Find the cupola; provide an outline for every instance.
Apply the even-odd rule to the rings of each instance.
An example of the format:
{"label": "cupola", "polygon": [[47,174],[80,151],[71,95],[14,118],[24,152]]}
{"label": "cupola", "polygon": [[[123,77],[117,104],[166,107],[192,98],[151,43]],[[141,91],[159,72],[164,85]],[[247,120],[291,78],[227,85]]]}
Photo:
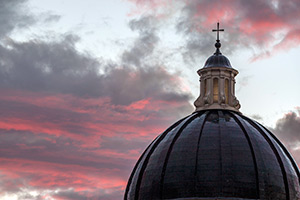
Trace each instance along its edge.
{"label": "cupola", "polygon": [[238,73],[238,71],[232,67],[228,58],[223,55],[220,50],[221,44],[219,38],[219,31],[225,31],[219,28],[219,23],[217,23],[217,29],[212,30],[217,32],[217,38],[215,46],[217,51],[211,56],[207,60],[203,68],[198,70],[197,72],[200,77],[200,95],[194,103],[196,111],[212,109],[220,109],[231,110],[239,112],[240,105],[235,95],[235,77]]}

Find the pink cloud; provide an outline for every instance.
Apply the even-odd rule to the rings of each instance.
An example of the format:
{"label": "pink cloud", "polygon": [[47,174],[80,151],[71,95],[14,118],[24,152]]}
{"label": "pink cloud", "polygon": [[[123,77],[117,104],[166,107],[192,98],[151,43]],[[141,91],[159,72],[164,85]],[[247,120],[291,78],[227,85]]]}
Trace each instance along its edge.
{"label": "pink cloud", "polygon": [[293,30],[289,32],[285,36],[274,48],[274,50],[288,50],[293,47],[296,47],[300,45],[300,29],[296,29],[298,30]]}
{"label": "pink cloud", "polygon": [[[0,169],[2,174],[5,178],[7,183],[12,182],[11,180],[18,179],[16,178],[23,179],[19,186],[23,187],[27,185],[30,187],[42,188],[46,189],[65,188],[71,187],[78,191],[94,189],[108,189],[118,187],[124,188],[126,181],[122,178],[115,175],[115,169],[100,169],[94,168],[68,164],[70,165],[45,162],[33,161],[21,159],[7,159],[1,158],[0,161],[1,165]],[[17,187],[15,186],[11,185],[11,187]]]}
{"label": "pink cloud", "polygon": [[[178,2],[182,5],[177,14],[181,16],[178,19],[179,30],[185,33],[184,37],[189,38],[189,33],[192,34],[196,31],[200,33],[200,37],[206,38],[202,34],[207,34],[207,30],[211,30],[218,20],[221,22],[221,26],[229,33],[227,37],[222,37],[222,41],[227,40],[227,44],[232,44],[231,49],[243,47],[257,48],[259,50],[263,50],[258,54],[264,54],[259,56],[254,55],[252,61],[268,57],[266,51],[273,51],[272,55],[277,52],[297,47],[300,45],[298,34],[299,35],[300,24],[298,20],[300,17],[300,11],[299,13],[300,4],[298,0],[276,1],[264,1],[256,0],[252,1],[230,0],[223,1],[211,0],[205,0],[201,1],[195,0],[190,1],[172,1],[173,5]],[[165,7],[165,12],[169,12],[168,7],[172,4],[159,4],[154,1],[130,1],[136,3],[137,7],[146,7],[155,15],[157,7]],[[170,15],[164,20],[169,20],[175,16]]]}
{"label": "pink cloud", "polygon": [[[170,124],[186,113],[173,113],[177,108],[186,110],[190,105],[183,101],[171,101],[149,98],[136,101],[128,105],[113,105],[108,97],[82,98],[64,94],[43,93],[15,90],[3,90],[0,99],[0,109],[2,116],[0,113],[0,153],[0,170],[5,182],[0,191],[13,191],[19,188],[26,188],[41,191],[60,189],[65,190],[72,188],[73,193],[86,196],[88,191],[97,196],[102,196],[96,191],[109,190],[122,194],[128,179],[129,172],[140,155],[149,142],[166,128]],[[49,197],[57,194],[48,193]]]}

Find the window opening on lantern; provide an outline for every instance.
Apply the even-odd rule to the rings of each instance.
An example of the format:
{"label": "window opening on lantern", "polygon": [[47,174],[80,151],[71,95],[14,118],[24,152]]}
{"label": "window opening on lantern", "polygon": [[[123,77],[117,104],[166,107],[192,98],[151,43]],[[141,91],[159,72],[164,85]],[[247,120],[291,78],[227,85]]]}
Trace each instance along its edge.
{"label": "window opening on lantern", "polygon": [[204,95],[207,95],[207,79],[205,79],[204,82]]}
{"label": "window opening on lantern", "polygon": [[218,103],[219,95],[219,91],[218,80],[219,79],[215,78],[213,80],[213,101],[214,103]]}
{"label": "window opening on lantern", "polygon": [[225,94],[225,103],[228,104],[229,100],[229,80],[227,79],[225,79],[225,92],[224,90]]}

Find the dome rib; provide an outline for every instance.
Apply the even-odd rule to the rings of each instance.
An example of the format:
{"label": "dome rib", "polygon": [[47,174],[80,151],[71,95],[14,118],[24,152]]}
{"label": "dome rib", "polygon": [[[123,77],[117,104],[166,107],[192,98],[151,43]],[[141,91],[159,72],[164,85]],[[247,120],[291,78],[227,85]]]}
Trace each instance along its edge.
{"label": "dome rib", "polygon": [[255,123],[251,120],[248,118],[244,116],[242,116],[243,118],[244,119],[258,130],[261,135],[265,138],[272,150],[275,155],[278,162],[280,166],[283,178],[285,189],[286,196],[286,200],[290,200],[290,196],[288,184],[287,175],[283,162],[279,154],[279,153],[276,148],[272,141],[269,137],[259,125]]}
{"label": "dome rib", "polygon": [[134,167],[132,172],[129,178],[127,187],[126,188],[125,192],[124,199],[127,199],[128,194],[130,186],[132,182],[133,177],[136,172],[137,168],[144,157],[144,156],[149,149],[152,144],[156,142],[155,141],[161,136],[157,136],[148,146],[142,154],[138,160],[135,166]]}
{"label": "dome rib", "polygon": [[162,171],[161,175],[161,179],[160,184],[161,182],[160,193],[160,198],[163,198],[163,194],[164,178],[166,170],[166,169],[169,159],[171,153],[174,145],[178,138],[181,134],[184,129],[196,118],[202,115],[204,113],[202,112],[198,112],[192,116],[185,122],[184,123],[177,132],[172,141],[168,149],[168,151],[164,162]]}
{"label": "dome rib", "polygon": [[249,135],[241,121],[237,118],[237,114],[229,112],[230,116],[234,117],[233,118],[240,127],[242,130],[246,138],[251,151],[255,171],[256,185],[257,198],[259,199],[260,198],[260,194],[259,190],[260,190],[259,186],[259,182],[258,169],[256,156],[254,150],[253,145],[252,143]]}
{"label": "dome rib", "polygon": [[[148,146],[136,164],[134,168],[133,172],[132,172],[127,185],[124,197],[124,200],[127,200],[128,198],[129,189],[132,183],[133,178],[136,173],[137,169],[144,157],[145,154],[146,156],[139,173],[136,185],[138,187],[135,187],[136,189],[134,193],[134,199],[137,200],[138,198],[140,185],[141,183],[142,176],[144,172],[146,167],[147,167],[148,161],[153,152],[158,145],[164,138],[168,133],[176,127],[183,121],[190,116],[188,116],[176,122],[160,135],[155,138]],[[148,151],[149,149],[149,153]]]}
{"label": "dome rib", "polygon": [[[195,174],[195,179],[197,179],[198,164],[199,150],[200,142],[204,126],[208,117],[211,112],[212,111],[206,111],[205,113],[205,117],[201,126],[201,127],[198,139],[197,146],[198,147],[196,151],[196,160],[195,169],[194,176]],[[198,180],[195,180],[195,184],[196,182]]]}

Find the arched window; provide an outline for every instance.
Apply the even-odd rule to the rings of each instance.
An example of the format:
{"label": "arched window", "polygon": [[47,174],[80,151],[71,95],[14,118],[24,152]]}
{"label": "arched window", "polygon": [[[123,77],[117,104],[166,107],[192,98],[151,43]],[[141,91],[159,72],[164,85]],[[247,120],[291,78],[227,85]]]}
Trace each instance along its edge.
{"label": "arched window", "polygon": [[214,103],[218,103],[219,95],[219,91],[218,80],[219,79],[215,78],[213,80],[213,101]]}
{"label": "arched window", "polygon": [[228,104],[229,100],[229,80],[227,79],[225,79],[225,92],[224,90],[225,94],[225,103]]}

